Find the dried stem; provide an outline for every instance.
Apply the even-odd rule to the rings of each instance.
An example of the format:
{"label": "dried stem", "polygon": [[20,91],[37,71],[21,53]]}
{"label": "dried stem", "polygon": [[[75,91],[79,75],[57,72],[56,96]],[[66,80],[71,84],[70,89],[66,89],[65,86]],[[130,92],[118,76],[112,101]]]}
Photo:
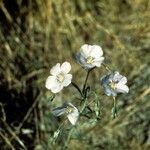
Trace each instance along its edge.
{"label": "dried stem", "polygon": [[40,93],[39,95],[35,100],[32,105],[27,112],[21,123],[19,124],[18,129],[19,130],[20,130],[26,120],[27,120],[30,115],[32,111],[35,107],[38,101],[40,96],[42,95]]}
{"label": "dried stem", "polygon": [[12,150],[16,150],[15,149],[7,137],[5,135],[4,136],[2,132],[0,132],[0,135],[7,144],[8,146],[9,144],[9,146]]}
{"label": "dried stem", "polygon": [[24,144],[16,134],[6,122],[2,119],[1,120],[2,122],[8,131],[16,141],[18,141],[19,144],[26,150],[27,150],[26,146]]}

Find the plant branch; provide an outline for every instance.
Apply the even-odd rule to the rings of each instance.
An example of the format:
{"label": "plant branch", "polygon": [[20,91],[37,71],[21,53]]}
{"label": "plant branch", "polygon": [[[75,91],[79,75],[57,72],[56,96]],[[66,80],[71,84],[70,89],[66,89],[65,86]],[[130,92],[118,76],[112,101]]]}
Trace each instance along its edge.
{"label": "plant branch", "polygon": [[73,82],[70,83],[73,85],[73,88],[74,86],[83,98],[83,95],[80,89],[77,84],[76,84]]}
{"label": "plant branch", "polygon": [[84,96],[85,98],[86,94],[85,92],[86,88],[87,82],[90,72],[96,67],[93,68],[89,70],[88,70],[85,80],[82,91],[82,93]]}
{"label": "plant branch", "polygon": [[116,99],[117,98],[113,97],[113,102],[112,115],[113,119],[115,119],[117,115],[117,110]]}

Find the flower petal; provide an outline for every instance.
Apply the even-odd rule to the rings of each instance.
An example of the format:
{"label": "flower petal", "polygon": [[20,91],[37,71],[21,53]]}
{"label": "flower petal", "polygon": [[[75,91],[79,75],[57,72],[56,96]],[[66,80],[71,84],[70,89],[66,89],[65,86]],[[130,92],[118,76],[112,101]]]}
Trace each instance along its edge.
{"label": "flower petal", "polygon": [[117,93],[113,90],[108,87],[105,87],[104,89],[104,93],[108,96],[117,96]]}
{"label": "flower petal", "polygon": [[105,87],[104,92],[107,96],[111,96],[111,92],[112,93],[110,89],[109,88],[106,88]]}
{"label": "flower petal", "polygon": [[54,76],[49,76],[46,81],[45,86],[47,89],[51,90],[51,88],[57,84],[56,81],[56,77]]}
{"label": "flower petal", "polygon": [[128,93],[129,91],[129,89],[127,85],[122,84],[118,83],[117,86],[116,92],[119,93]]}
{"label": "flower petal", "polygon": [[67,74],[71,69],[71,66],[69,62],[64,62],[61,66],[61,70],[62,72]]}
{"label": "flower petal", "polygon": [[119,81],[124,77],[118,73],[120,72],[115,71],[113,75],[113,79],[111,79],[115,82]]}
{"label": "flower petal", "polygon": [[75,57],[78,63],[83,66],[85,63],[86,65],[86,60],[83,54],[79,53],[77,53]]}
{"label": "flower petal", "polygon": [[65,77],[65,79],[62,83],[62,85],[66,87],[67,86],[70,84],[72,79],[72,75],[70,74],[66,74]]}
{"label": "flower petal", "polygon": [[[96,66],[99,67],[100,67],[101,64],[104,59],[104,57],[101,57],[103,53],[103,52],[100,46],[96,45],[91,46],[93,45],[84,44],[81,48],[79,53],[77,53],[76,58],[77,62],[83,67],[86,69],[90,69]],[[88,62],[87,64],[87,59],[88,57],[92,57],[93,60],[94,58],[94,62],[90,64]]]}
{"label": "flower petal", "polygon": [[45,86],[46,88],[50,90],[54,93],[57,93],[63,89],[63,87],[59,82],[58,84],[57,80],[55,76],[49,76],[46,81]]}
{"label": "flower petal", "polygon": [[60,92],[63,88],[64,87],[60,84],[58,82],[55,86],[51,87],[51,91],[54,93],[56,93]]}
{"label": "flower petal", "polygon": [[121,84],[126,84],[127,82],[127,78],[126,77],[122,77],[122,79],[118,82]]}
{"label": "flower petal", "polygon": [[57,63],[55,66],[54,65],[50,71],[51,74],[55,76],[59,74],[61,72],[60,67],[60,63]]}
{"label": "flower petal", "polygon": [[95,59],[93,65],[99,67],[100,67],[104,59],[104,57],[100,57],[99,59]]}
{"label": "flower petal", "polygon": [[52,110],[53,115],[55,116],[59,116],[65,113],[66,109],[66,108],[62,106],[63,107],[58,107]]}
{"label": "flower petal", "polygon": [[100,78],[101,84],[103,86],[107,85],[109,82],[110,75],[105,75]]}
{"label": "flower petal", "polygon": [[97,45],[92,45],[94,46],[91,46],[90,56],[95,57],[93,58],[98,58],[103,55],[103,52],[101,47]]}
{"label": "flower petal", "polygon": [[69,113],[67,116],[72,125],[75,125],[79,116],[79,113],[77,108],[75,106],[73,112]]}
{"label": "flower petal", "polygon": [[84,56],[85,58],[89,56],[90,54],[91,49],[91,45],[85,44],[82,46],[81,45],[80,51]]}
{"label": "flower petal", "polygon": [[80,65],[86,69],[90,69],[94,67],[94,65],[92,64],[87,64],[86,60],[84,55],[80,53],[77,53],[76,58],[77,61]]}

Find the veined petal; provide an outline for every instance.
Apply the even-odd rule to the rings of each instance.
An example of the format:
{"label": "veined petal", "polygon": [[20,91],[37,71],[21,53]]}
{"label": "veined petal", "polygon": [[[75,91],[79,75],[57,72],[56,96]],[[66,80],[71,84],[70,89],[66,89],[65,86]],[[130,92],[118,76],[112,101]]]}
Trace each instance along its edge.
{"label": "veined petal", "polygon": [[96,58],[95,57],[94,62],[101,61],[101,62],[106,58],[102,57],[98,57],[100,58]]}
{"label": "veined petal", "polygon": [[114,97],[118,96],[117,95],[117,92],[112,90],[111,96],[112,95]]}
{"label": "veined petal", "polygon": [[59,116],[65,113],[66,109],[66,108],[62,106],[63,107],[58,107],[52,110],[53,115],[55,116]]}
{"label": "veined petal", "polygon": [[79,113],[77,108],[75,106],[73,112],[69,113],[67,116],[72,125],[75,125],[79,116]]}
{"label": "veined petal", "polygon": [[82,45],[80,50],[81,52],[85,57],[85,58],[89,56],[90,54],[91,49],[91,45],[85,44],[83,46]]}
{"label": "veined petal", "polygon": [[122,77],[120,81],[118,82],[121,84],[126,84],[127,82],[127,78],[126,77]]}
{"label": "veined petal", "polygon": [[116,92],[121,93],[128,93],[129,91],[129,89],[127,85],[121,84],[118,83],[117,86]]}
{"label": "veined petal", "polygon": [[88,70],[89,69],[91,69],[95,67],[95,65],[93,64],[86,64],[85,63],[84,68]]}
{"label": "veined petal", "polygon": [[61,70],[62,72],[67,74],[71,69],[71,66],[69,62],[64,62],[61,66]]}
{"label": "veined petal", "polygon": [[112,92],[107,86],[104,90],[104,91],[107,96],[111,96]]}
{"label": "veined petal", "polygon": [[63,85],[58,83],[54,86],[52,88],[51,86],[51,91],[54,93],[58,93],[59,92],[63,89]]}
{"label": "veined petal", "polygon": [[102,62],[96,61],[98,62],[94,62],[93,65],[97,67],[100,67]]}
{"label": "veined petal", "polygon": [[81,65],[84,65],[86,62],[86,60],[83,54],[79,53],[76,54],[76,58],[77,62]]}
{"label": "veined petal", "polygon": [[57,82],[56,77],[54,76],[49,76],[46,81],[45,86],[46,88],[50,90],[54,93],[57,93],[63,89],[63,86]]}
{"label": "veined petal", "polygon": [[100,57],[99,59],[95,59],[93,65],[99,67],[100,67],[104,59],[104,57]]}
{"label": "veined petal", "polygon": [[116,71],[114,72],[113,81],[115,82],[120,81],[123,77],[123,76],[119,74],[120,73]]}
{"label": "veined petal", "polygon": [[66,74],[65,77],[64,82],[63,80],[62,85],[66,87],[67,86],[70,84],[72,79],[72,75],[70,74]]}
{"label": "veined petal", "polygon": [[102,76],[100,80],[102,85],[103,86],[107,85],[109,82],[110,75],[106,75]]}
{"label": "veined petal", "polygon": [[55,66],[54,65],[50,71],[50,73],[54,76],[55,76],[61,72],[60,63],[57,63]]}
{"label": "veined petal", "polygon": [[117,96],[117,92],[111,89],[107,86],[105,86],[104,89],[104,93],[108,96]]}
{"label": "veined petal", "polygon": [[56,79],[56,77],[54,76],[49,76],[46,81],[45,86],[47,89],[51,90],[51,88],[55,86],[57,84]]}
{"label": "veined petal", "polygon": [[92,64],[87,64],[86,59],[84,55],[85,54],[79,53],[77,53],[76,58],[77,62],[83,67],[86,69],[90,69],[94,67],[94,65]]}
{"label": "veined petal", "polygon": [[103,52],[101,47],[97,45],[92,45],[94,46],[91,46],[90,56],[95,57],[93,58],[98,58],[103,55]]}

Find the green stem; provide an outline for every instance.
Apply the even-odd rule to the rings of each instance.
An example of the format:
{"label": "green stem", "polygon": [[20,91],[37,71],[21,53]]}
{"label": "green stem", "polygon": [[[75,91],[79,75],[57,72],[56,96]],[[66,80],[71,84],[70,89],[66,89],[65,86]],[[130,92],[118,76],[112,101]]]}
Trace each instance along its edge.
{"label": "green stem", "polygon": [[77,87],[79,86],[72,82],[71,83],[73,86],[73,88],[74,86],[83,98],[83,95],[79,87]]}
{"label": "green stem", "polygon": [[81,109],[80,114],[82,114],[82,113],[86,107],[87,105],[87,98],[85,98],[84,101],[80,101],[82,102],[81,105]]}
{"label": "green stem", "polygon": [[113,104],[112,115],[113,119],[115,119],[117,115],[117,108],[116,99],[117,98],[113,97]]}
{"label": "green stem", "polygon": [[69,141],[70,143],[71,138],[74,128],[75,127],[72,127],[69,132],[68,135],[67,139],[65,143],[64,150],[66,150],[68,147]]}
{"label": "green stem", "polygon": [[55,143],[56,145],[56,142],[60,134],[61,130],[62,129],[63,129],[64,124],[66,120],[64,120],[60,125],[56,131],[55,131],[50,143],[54,145]]}
{"label": "green stem", "polygon": [[86,99],[85,95],[86,96],[85,90],[86,90],[87,81],[90,73],[95,67],[93,68],[89,70],[88,70],[85,80],[82,91],[82,93]]}

